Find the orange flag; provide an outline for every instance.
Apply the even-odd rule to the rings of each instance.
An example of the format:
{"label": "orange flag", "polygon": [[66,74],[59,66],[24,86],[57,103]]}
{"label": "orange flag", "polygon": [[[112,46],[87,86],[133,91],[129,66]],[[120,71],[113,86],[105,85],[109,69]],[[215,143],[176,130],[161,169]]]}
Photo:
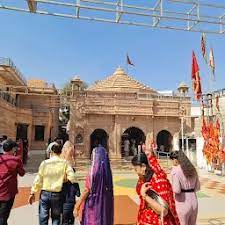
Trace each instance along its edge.
{"label": "orange flag", "polygon": [[203,117],[202,126],[202,137],[203,135],[204,139],[207,139],[208,135],[208,129],[207,124],[205,120],[205,117]]}

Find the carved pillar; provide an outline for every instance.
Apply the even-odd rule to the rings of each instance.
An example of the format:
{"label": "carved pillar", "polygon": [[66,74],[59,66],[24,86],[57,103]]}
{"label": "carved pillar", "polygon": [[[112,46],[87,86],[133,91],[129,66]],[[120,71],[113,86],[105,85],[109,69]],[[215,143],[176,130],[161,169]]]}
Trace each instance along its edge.
{"label": "carved pillar", "polygon": [[173,150],[179,150],[179,132],[177,133],[175,133],[173,137]]}
{"label": "carved pillar", "polygon": [[84,131],[84,136],[85,138],[83,148],[84,154],[86,157],[90,157],[90,150],[91,152],[90,145],[90,135],[91,135],[89,131],[89,129],[87,133],[85,132]]}
{"label": "carved pillar", "polygon": [[110,152],[109,152],[111,157],[116,158],[120,158],[121,156],[120,148],[121,134],[121,127],[119,123],[118,122],[118,116],[113,116],[112,124],[113,123],[109,138],[109,148]]}
{"label": "carved pillar", "polygon": [[146,135],[146,139],[145,143],[147,148],[150,148],[150,144],[151,145],[153,140],[156,141],[156,139],[154,135],[155,135],[154,126],[154,117],[153,115],[150,119],[151,123],[148,124],[150,124],[147,130]]}
{"label": "carved pillar", "polygon": [[122,157],[121,154],[121,127],[120,123],[116,123],[116,156],[117,158],[121,158]]}

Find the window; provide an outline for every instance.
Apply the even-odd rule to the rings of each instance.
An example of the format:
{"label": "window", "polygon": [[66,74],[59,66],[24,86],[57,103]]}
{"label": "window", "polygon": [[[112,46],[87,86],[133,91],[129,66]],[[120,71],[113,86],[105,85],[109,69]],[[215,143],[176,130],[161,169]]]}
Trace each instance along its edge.
{"label": "window", "polygon": [[44,137],[45,127],[43,126],[37,125],[39,126],[35,126],[35,141],[44,141]]}
{"label": "window", "polygon": [[78,134],[76,137],[75,143],[78,144],[84,143],[83,142],[83,138],[81,134]]}

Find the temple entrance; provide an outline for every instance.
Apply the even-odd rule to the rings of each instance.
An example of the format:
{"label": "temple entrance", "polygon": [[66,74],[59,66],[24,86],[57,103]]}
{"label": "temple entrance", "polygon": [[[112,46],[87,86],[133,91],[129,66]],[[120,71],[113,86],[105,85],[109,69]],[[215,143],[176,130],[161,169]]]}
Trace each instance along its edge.
{"label": "temple entrance", "polygon": [[101,144],[102,146],[108,150],[108,135],[106,131],[102,129],[97,129],[91,134],[90,139],[91,139],[90,142],[90,153],[92,153],[93,147],[94,149],[97,145],[97,143]]}
{"label": "temple entrance", "polygon": [[157,141],[158,151],[166,152],[170,152],[172,149],[172,142],[173,138],[170,132],[166,130],[163,130],[159,132],[157,136]]}
{"label": "temple entrance", "polygon": [[19,124],[21,123],[17,124],[17,128],[16,137],[17,141],[18,139],[27,140],[28,138],[28,126],[30,125],[26,124]]}
{"label": "temple entrance", "polygon": [[135,127],[130,127],[124,132],[121,138],[122,139],[121,148],[121,156],[123,157],[127,157],[136,155],[138,152],[138,148],[139,144],[141,146],[145,141],[145,136],[144,132],[140,129]]}

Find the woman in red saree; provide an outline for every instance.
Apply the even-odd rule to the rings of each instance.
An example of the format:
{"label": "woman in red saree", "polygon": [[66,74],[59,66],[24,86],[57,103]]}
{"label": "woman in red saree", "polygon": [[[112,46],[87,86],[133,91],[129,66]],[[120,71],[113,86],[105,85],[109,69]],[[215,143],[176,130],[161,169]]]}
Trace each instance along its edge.
{"label": "woman in red saree", "polygon": [[[137,225],[180,225],[180,224],[175,207],[174,197],[171,185],[167,178],[166,174],[161,168],[156,158],[151,154],[148,155],[148,158],[144,153],[140,153],[132,158],[132,163],[139,178],[136,188],[138,194],[140,198],[140,204],[138,216],[138,220]],[[156,201],[147,194],[148,190],[152,190],[158,194],[161,198],[165,204],[161,204]]]}

